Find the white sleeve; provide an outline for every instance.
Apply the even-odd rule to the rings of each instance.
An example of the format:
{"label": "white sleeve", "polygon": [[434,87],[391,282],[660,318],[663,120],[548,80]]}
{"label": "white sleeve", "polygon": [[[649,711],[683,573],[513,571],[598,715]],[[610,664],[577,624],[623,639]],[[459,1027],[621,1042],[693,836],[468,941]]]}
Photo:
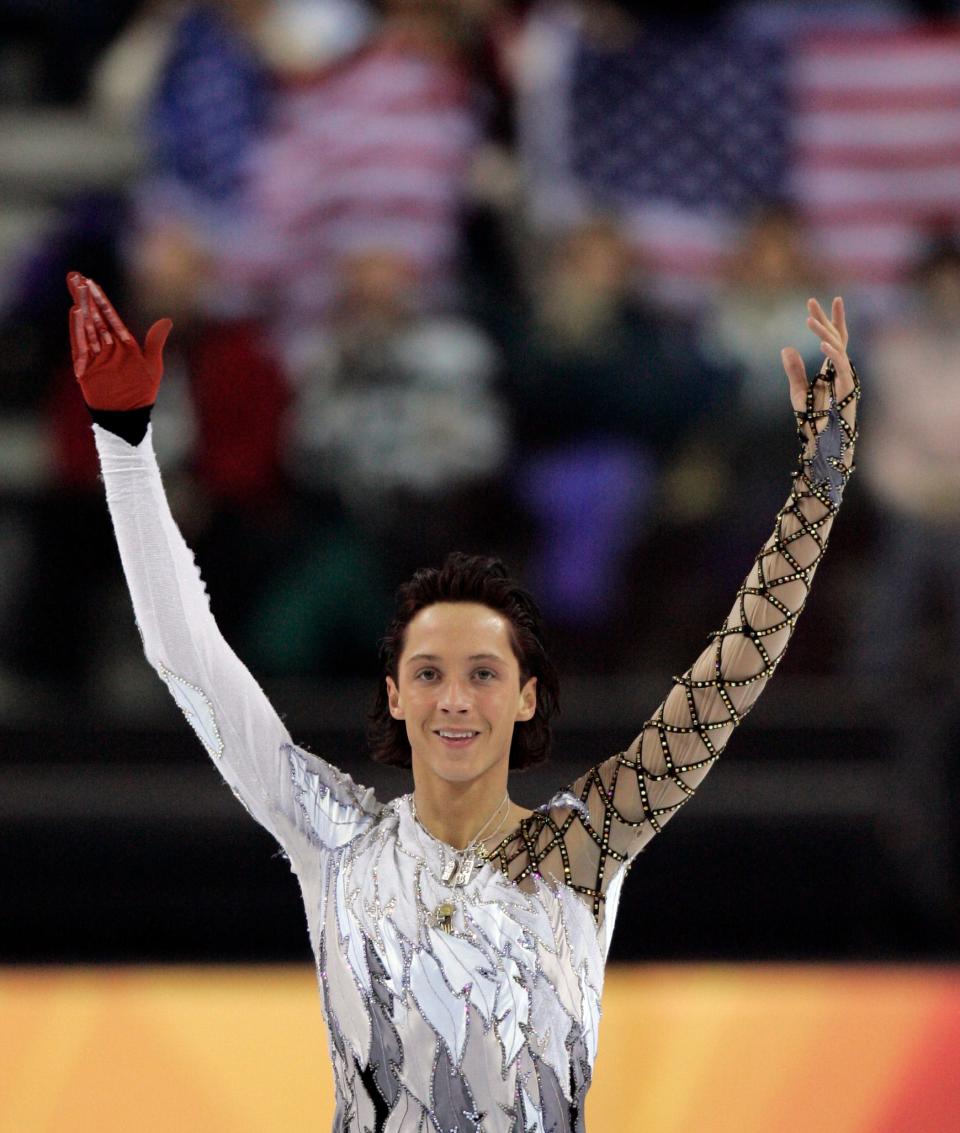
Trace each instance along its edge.
{"label": "white sleeve", "polygon": [[380,809],[372,790],[365,790],[325,761],[296,747],[265,694],[222,637],[209,608],[209,600],[192,555],[170,514],[152,444],[151,430],[136,447],[99,426],[94,427],[109,509],[147,660],[155,668],[230,787],[254,818],[278,839],[296,868],[302,854],[343,845],[373,821]]}

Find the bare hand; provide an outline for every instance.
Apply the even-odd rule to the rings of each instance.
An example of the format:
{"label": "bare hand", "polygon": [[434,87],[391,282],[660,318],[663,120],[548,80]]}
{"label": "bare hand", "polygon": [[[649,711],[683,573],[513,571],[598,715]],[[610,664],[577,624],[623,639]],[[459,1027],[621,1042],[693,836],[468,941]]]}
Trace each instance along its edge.
{"label": "bare hand", "polygon": [[[854,388],[853,372],[847,353],[848,334],[842,297],[836,296],[832,303],[832,317],[828,317],[816,298],[810,298],[807,303],[809,314],[806,324],[821,339],[821,350],[833,364],[836,373],[834,394],[837,401],[843,400]],[[791,402],[795,411],[802,412],[806,409],[807,390],[810,383],[800,353],[793,347],[782,349],[781,356],[784,368],[790,383]]]}
{"label": "bare hand", "polygon": [[833,509],[840,503],[845,483],[853,469],[853,451],[857,437],[857,405],[860,394],[859,384],[846,352],[848,337],[842,298],[838,296],[833,299],[832,318],[828,318],[816,298],[809,298],[807,326],[819,336],[826,361],[818,374],[808,379],[802,358],[797,350],[786,347],[782,352],[782,360],[790,385],[790,393],[802,449],[801,459],[809,491],[826,506]]}

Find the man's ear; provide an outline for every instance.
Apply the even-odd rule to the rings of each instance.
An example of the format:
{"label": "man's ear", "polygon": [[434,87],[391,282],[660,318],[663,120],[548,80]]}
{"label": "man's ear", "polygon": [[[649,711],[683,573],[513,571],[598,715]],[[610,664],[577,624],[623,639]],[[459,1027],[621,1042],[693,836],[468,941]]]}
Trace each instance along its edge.
{"label": "man's ear", "polygon": [[404,712],[401,704],[399,688],[391,676],[387,675],[386,681],[388,705],[391,716],[396,719],[400,720],[404,719]]}
{"label": "man's ear", "polygon": [[535,715],[537,703],[536,689],[537,685],[537,677],[531,676],[522,687],[520,695],[520,705],[516,719],[522,722],[529,721]]}

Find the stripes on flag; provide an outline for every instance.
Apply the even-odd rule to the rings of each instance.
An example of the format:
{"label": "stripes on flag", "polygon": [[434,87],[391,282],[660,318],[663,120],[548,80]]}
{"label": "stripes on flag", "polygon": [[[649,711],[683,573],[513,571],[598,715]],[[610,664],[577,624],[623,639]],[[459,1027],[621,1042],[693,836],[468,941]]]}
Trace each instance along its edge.
{"label": "stripes on flag", "polygon": [[790,187],[808,220],[826,269],[860,284],[883,287],[897,282],[911,261],[922,235],[931,226],[954,227],[960,224],[960,24],[872,32],[841,40],[826,34],[803,36],[793,47],[791,67],[794,151]]}
{"label": "stripes on flag", "polygon": [[897,22],[869,28],[811,30],[809,22],[781,36],[753,35],[748,25],[676,25],[648,20],[616,44],[593,44],[577,23],[535,16],[527,30],[527,53],[535,60],[550,51],[556,63],[534,72],[521,91],[521,153],[532,185],[534,210],[545,222],[568,221],[601,208],[623,216],[652,290],[666,300],[688,305],[706,299],[735,251],[740,222],[751,212],[772,201],[793,200],[807,221],[820,272],[881,302],[893,293],[930,226],[960,227],[960,22],[925,25]]}
{"label": "stripes on flag", "polygon": [[479,136],[472,90],[455,61],[416,54],[384,37],[319,77],[278,93],[275,126],[253,153],[248,170],[254,222],[230,248],[220,245],[228,275],[269,298],[281,321],[292,335],[325,324],[338,300],[341,262],[347,257],[376,251],[402,256],[417,275],[419,298],[426,307],[441,304],[454,288],[460,216],[469,164]]}

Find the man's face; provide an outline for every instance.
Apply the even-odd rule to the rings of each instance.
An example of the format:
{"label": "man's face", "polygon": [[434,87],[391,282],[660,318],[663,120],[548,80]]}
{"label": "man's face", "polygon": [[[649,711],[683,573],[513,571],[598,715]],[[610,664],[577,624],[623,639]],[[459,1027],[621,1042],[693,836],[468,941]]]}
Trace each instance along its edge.
{"label": "man's face", "polygon": [[388,702],[393,717],[404,721],[412,753],[414,777],[431,776],[450,782],[467,783],[486,776],[505,777],[515,722],[530,720],[536,709],[536,678],[530,677],[521,687],[519,664],[511,643],[509,619],[486,606],[470,602],[442,602],[419,610],[407,627],[403,651],[399,659],[397,682],[387,676]]}

